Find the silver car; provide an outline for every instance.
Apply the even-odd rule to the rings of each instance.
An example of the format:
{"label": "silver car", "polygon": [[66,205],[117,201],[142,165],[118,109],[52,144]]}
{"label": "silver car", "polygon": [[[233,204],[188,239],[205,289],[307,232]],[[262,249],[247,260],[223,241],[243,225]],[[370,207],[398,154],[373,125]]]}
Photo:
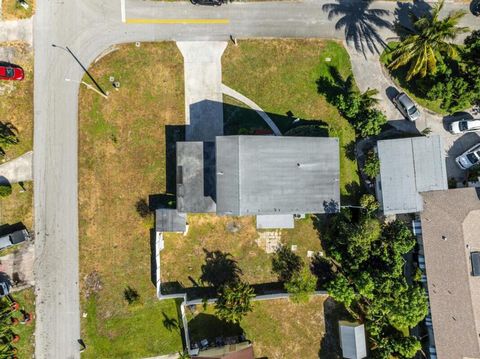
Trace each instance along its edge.
{"label": "silver car", "polygon": [[466,170],[480,163],[480,143],[478,143],[472,147],[456,158],[456,162],[460,168]]}
{"label": "silver car", "polygon": [[451,123],[449,128],[450,132],[454,134],[458,134],[467,132],[480,131],[480,119],[462,119]]}
{"label": "silver car", "polygon": [[397,108],[407,120],[414,122],[420,118],[420,113],[413,101],[403,92],[397,95],[393,98],[393,102]]}

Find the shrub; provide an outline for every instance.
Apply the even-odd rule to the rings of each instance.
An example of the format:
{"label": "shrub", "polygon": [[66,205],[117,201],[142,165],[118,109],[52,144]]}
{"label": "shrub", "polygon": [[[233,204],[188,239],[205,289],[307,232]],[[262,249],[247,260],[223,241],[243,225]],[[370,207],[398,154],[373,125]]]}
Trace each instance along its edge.
{"label": "shrub", "polygon": [[12,194],[12,188],[10,184],[0,184],[0,197],[6,197]]}
{"label": "shrub", "polygon": [[376,199],[373,195],[369,194],[364,194],[360,199],[360,206],[365,210],[367,215],[370,216],[376,213],[380,206]]}
{"label": "shrub", "polygon": [[129,303],[127,304],[132,304],[137,303],[140,297],[137,291],[129,286],[127,286],[127,287],[124,291],[124,299]]}
{"label": "shrub", "polygon": [[367,155],[364,167],[363,169],[365,174],[370,178],[374,178],[377,177],[380,172],[380,162],[378,156],[374,151],[370,151]]}
{"label": "shrub", "polygon": [[251,300],[255,296],[253,288],[246,283],[242,282],[227,284],[221,288],[218,299],[215,305],[217,316],[221,319],[233,323],[238,323],[247,313],[252,311],[253,306]]}
{"label": "shrub", "polygon": [[136,203],[136,210],[140,217],[145,218],[149,217],[150,216],[152,212],[150,209],[148,204],[146,200],[142,198],[143,199],[139,199]]}
{"label": "shrub", "polygon": [[304,267],[298,272],[294,273],[289,281],[285,283],[285,288],[287,292],[291,294],[290,298],[293,302],[298,303],[307,302],[316,289],[317,279],[311,272],[308,268]]}
{"label": "shrub", "polygon": [[359,114],[353,125],[361,137],[373,136],[378,135],[381,131],[382,127],[387,123],[387,119],[385,115],[379,110],[374,108],[370,108],[363,111]]}

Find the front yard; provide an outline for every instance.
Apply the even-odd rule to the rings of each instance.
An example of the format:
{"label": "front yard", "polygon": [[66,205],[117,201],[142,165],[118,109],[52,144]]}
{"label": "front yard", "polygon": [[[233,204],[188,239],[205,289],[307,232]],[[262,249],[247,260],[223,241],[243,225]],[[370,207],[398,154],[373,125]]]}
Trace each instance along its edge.
{"label": "front yard", "polygon": [[[169,331],[163,324],[162,312],[170,315],[177,312],[175,300],[158,302],[151,278],[151,257],[152,253],[150,230],[153,226],[153,217],[143,218],[137,213],[136,205],[139,200],[149,200],[150,195],[166,192],[166,127],[184,123],[183,75],[183,64],[181,56],[174,43],[162,43],[152,44],[142,43],[138,49],[134,44],[121,46],[117,50],[97,62],[91,69],[92,74],[106,90],[110,91],[109,99],[105,100],[94,92],[82,87],[80,93],[79,136],[80,267],[82,309],[87,315],[82,321],[83,337],[89,348],[83,354],[87,358],[127,357],[144,357],[175,352],[182,349],[181,337],[178,333]],[[140,295],[137,303],[129,305],[124,298],[124,291],[129,286]],[[115,91],[109,81],[111,75],[121,83],[120,91]]]}

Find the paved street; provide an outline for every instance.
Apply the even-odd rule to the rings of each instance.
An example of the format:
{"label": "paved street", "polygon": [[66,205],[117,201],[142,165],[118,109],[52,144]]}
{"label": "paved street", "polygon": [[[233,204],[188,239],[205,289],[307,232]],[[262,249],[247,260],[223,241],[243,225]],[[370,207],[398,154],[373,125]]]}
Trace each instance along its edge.
{"label": "paved street", "polygon": [[[35,69],[34,109],[35,119],[34,146],[34,162],[36,253],[35,275],[37,300],[36,347],[36,358],[80,358],[77,341],[80,337],[78,267],[78,216],[77,183],[78,178],[77,141],[78,85],[63,79],[80,80],[84,73],[69,53],[59,48],[52,48],[51,43],[70,47],[86,68],[103,51],[113,44],[138,41],[181,40],[211,40],[228,41],[230,34],[238,38],[255,37],[314,37],[344,39],[344,28],[335,29],[336,18],[329,20],[322,7],[327,1],[322,0],[245,3],[235,3],[220,7],[195,7],[187,2],[172,3],[126,0],[125,20],[131,23],[122,23],[121,0],[108,0],[56,1],[38,0],[34,23]],[[396,3],[377,1],[371,6],[391,11],[383,19],[393,21]],[[367,38],[387,38],[393,35],[387,27],[369,33]],[[357,1],[354,7],[345,6],[344,12],[365,12],[364,2]],[[478,27],[478,20],[470,15],[465,17],[464,24]],[[208,21],[193,23],[184,19],[218,19],[219,24]],[[164,19],[183,19],[183,23],[165,24]],[[459,4],[446,4],[446,10],[467,7]],[[351,40],[356,41],[366,38],[360,34]]]}

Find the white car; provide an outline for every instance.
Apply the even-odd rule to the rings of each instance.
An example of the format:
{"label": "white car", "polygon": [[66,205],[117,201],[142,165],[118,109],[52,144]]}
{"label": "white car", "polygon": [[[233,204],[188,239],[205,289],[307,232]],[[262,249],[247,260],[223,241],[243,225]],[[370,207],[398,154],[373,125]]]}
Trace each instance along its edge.
{"label": "white car", "polygon": [[480,163],[480,143],[478,143],[472,147],[456,158],[456,162],[460,168],[466,170]]}
{"label": "white car", "polygon": [[461,119],[463,120],[456,121],[450,124],[450,128],[449,129],[451,133],[455,134],[459,134],[467,132],[480,131],[480,119]]}

